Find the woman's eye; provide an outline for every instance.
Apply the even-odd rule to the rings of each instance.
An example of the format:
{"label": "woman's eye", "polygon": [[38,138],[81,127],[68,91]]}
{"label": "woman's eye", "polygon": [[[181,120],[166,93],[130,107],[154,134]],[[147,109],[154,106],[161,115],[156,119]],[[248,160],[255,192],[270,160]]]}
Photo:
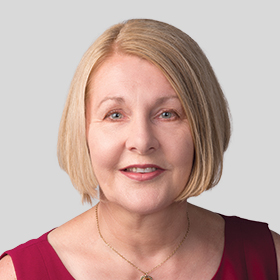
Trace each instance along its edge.
{"label": "woman's eye", "polygon": [[119,113],[113,113],[112,115],[111,113],[111,118],[114,119],[119,119],[123,116]]}
{"label": "woman's eye", "polygon": [[118,120],[122,118],[124,116],[119,112],[109,112],[106,116],[106,118],[109,118],[113,120]]}
{"label": "woman's eye", "polygon": [[162,118],[171,118],[172,117],[172,113],[170,112],[164,112],[161,114]]}
{"label": "woman's eye", "polygon": [[179,116],[174,112],[172,111],[165,111],[164,113],[163,111],[160,115],[160,118],[165,119],[173,119]]}

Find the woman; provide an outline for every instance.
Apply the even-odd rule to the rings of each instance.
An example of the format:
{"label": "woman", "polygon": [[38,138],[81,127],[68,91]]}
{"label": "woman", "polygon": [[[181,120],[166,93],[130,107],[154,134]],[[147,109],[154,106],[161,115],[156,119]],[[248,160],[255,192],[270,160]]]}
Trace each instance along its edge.
{"label": "woman", "polygon": [[199,47],[188,35],[168,24],[151,20],[130,20],[112,27],[102,34],[85,54],[74,76],[61,122],[58,145],[58,156],[61,167],[66,171],[86,202],[97,196],[97,185],[99,190],[99,203],[90,210],[39,238],[28,242],[3,254],[0,263],[0,279],[6,280],[17,279],[114,279],[214,279],[278,279],[277,258],[280,253],[280,236],[270,231],[266,224],[216,214],[187,203],[189,197],[196,196],[216,185],[221,177],[223,164],[223,154],[227,148],[230,137],[230,124],[227,103],[209,62]]}

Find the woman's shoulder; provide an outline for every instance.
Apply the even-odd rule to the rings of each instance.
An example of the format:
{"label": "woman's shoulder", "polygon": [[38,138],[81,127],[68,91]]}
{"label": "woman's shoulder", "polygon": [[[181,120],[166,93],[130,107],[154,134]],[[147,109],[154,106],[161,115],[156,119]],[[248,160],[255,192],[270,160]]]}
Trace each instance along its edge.
{"label": "woman's shoulder", "polygon": [[80,243],[81,239],[87,235],[92,235],[95,229],[94,224],[95,220],[94,213],[91,209],[87,211],[69,221],[53,230],[48,235],[48,240],[51,245],[56,248],[56,247],[63,246],[68,248],[74,247],[76,243]]}
{"label": "woman's shoulder", "polygon": [[69,257],[77,256],[82,255],[89,250],[96,239],[97,235],[94,212],[91,209],[60,226],[55,229],[48,234],[48,241],[59,257],[66,265],[69,261]]}
{"label": "woman's shoulder", "polygon": [[1,259],[0,262],[0,279],[3,280],[17,280],[14,267],[12,259],[9,255],[7,255]]}
{"label": "woman's shoulder", "polygon": [[94,225],[94,217],[89,210],[60,226],[46,233],[37,239],[33,239],[26,242],[9,251],[2,255],[2,259],[0,259],[0,280],[16,280],[15,266],[17,268],[18,263],[27,262],[26,257],[33,258],[35,255],[36,260],[40,261],[40,257],[36,257],[38,252],[43,250],[48,255],[55,257],[55,258],[63,256],[70,250],[74,251],[77,250],[81,250],[81,240],[84,240],[83,236],[90,233],[93,229]]}
{"label": "woman's shoulder", "polygon": [[39,247],[45,246],[47,242],[47,237],[48,233],[46,233],[40,237],[36,239],[32,239],[24,243],[23,243],[12,249],[8,250],[0,256],[0,279],[18,279],[16,278],[15,267],[20,263],[28,263],[30,260],[31,256],[35,256],[36,260],[40,254],[38,248]]}
{"label": "woman's shoulder", "polygon": [[[277,273],[277,266],[280,267],[280,235],[270,230],[267,223],[250,220],[235,216],[228,216],[215,213],[196,206],[191,206],[190,211],[197,220],[197,222],[202,231],[205,230],[206,234],[212,233],[215,238],[215,231],[221,239],[221,234],[224,234],[226,242],[225,243],[225,250],[227,258],[231,258],[231,263],[238,263],[238,260],[232,258],[236,255],[240,260],[243,253],[246,252],[247,265],[252,263],[252,270],[255,270],[254,266],[255,264],[253,260],[258,259],[260,264],[263,265],[264,271],[273,271],[275,276]],[[280,278],[280,269],[278,270],[279,280]]]}
{"label": "woman's shoulder", "polygon": [[273,239],[275,244],[276,250],[279,254],[279,258],[280,256],[280,235],[277,233],[273,231],[271,231]]}
{"label": "woman's shoulder", "polygon": [[275,246],[276,253],[277,259],[278,268],[278,273],[279,275],[278,276],[280,280],[280,236],[279,234],[274,232],[275,231],[271,231],[273,239]]}
{"label": "woman's shoulder", "polygon": [[224,235],[225,221],[222,215],[216,213],[211,211],[192,204],[188,203],[188,207],[189,215],[193,217],[193,221],[204,231],[207,227],[208,230],[212,230],[216,234]]}

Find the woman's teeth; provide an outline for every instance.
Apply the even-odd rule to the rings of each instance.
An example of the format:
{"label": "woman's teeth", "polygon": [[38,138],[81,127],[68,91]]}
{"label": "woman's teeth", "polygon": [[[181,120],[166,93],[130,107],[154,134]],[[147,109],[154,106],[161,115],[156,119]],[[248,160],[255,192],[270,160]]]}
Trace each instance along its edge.
{"label": "woman's teeth", "polygon": [[125,170],[129,172],[140,173],[148,173],[156,171],[156,168],[155,167],[141,168],[134,167],[132,168],[128,168]]}

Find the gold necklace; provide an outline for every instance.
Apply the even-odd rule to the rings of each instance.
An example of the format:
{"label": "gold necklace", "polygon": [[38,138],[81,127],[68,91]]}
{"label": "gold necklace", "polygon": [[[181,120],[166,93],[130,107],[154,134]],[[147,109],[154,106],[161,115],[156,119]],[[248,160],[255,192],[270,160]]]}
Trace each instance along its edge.
{"label": "gold necklace", "polygon": [[106,241],[103,237],[101,233],[99,225],[98,212],[98,208],[99,202],[96,206],[95,210],[97,227],[98,231],[100,237],[106,245],[123,259],[131,265],[142,273],[144,274],[141,278],[140,280],[153,280],[153,279],[149,274],[157,268],[159,267],[172,257],[177,251],[181,246],[187,237],[188,234],[190,229],[190,221],[188,213],[187,211],[187,215],[188,227],[185,234],[183,238],[174,250],[166,259],[156,266],[150,270],[146,272],[141,269],[137,266],[127,259]]}

